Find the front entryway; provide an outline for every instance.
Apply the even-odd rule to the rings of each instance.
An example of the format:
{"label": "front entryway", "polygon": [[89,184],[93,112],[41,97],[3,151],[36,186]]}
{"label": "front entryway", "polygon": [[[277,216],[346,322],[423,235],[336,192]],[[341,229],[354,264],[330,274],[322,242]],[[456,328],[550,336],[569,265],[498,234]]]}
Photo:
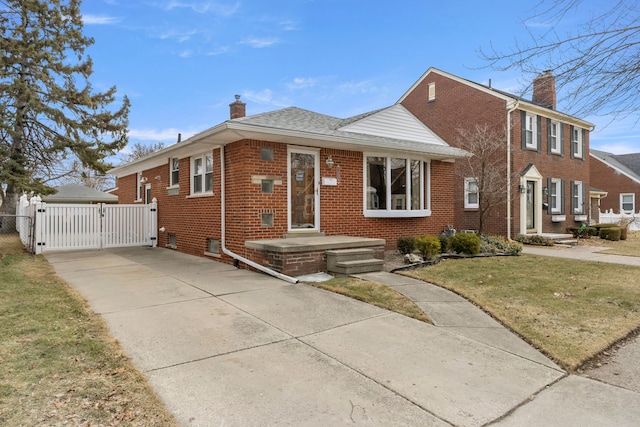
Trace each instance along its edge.
{"label": "front entryway", "polygon": [[526,181],[526,221],[527,233],[535,233],[536,223],[536,217],[535,186],[535,181]]}
{"label": "front entryway", "polygon": [[317,150],[313,150],[298,148],[290,148],[288,160],[288,194],[289,205],[288,210],[288,222],[290,231],[302,230],[307,231],[319,231],[319,154]]}
{"label": "front entryway", "polygon": [[529,164],[521,173],[521,177],[519,185],[520,196],[519,201],[520,206],[519,210],[520,214],[520,234],[542,234],[542,186],[543,178],[537,169],[533,164]]}

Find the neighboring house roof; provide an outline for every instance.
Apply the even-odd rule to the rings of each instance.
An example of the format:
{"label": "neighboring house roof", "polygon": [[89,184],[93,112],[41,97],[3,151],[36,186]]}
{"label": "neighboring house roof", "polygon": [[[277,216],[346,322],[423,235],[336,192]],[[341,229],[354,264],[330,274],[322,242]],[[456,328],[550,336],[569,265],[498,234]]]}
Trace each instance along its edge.
{"label": "neighboring house roof", "polygon": [[640,183],[640,153],[618,155],[594,149],[590,149],[590,155],[604,163],[618,172],[639,183]]}
{"label": "neighboring house roof", "polygon": [[156,167],[167,162],[167,157],[195,155],[213,146],[222,146],[241,139],[252,139],[348,150],[373,151],[384,151],[415,154],[438,160],[446,160],[469,156],[466,151],[448,145],[433,132],[402,106],[396,105],[347,119],[342,119],[294,107],[228,120],[216,126],[134,162],[113,169],[108,172],[122,176],[144,168]]}
{"label": "neighboring house roof", "polygon": [[397,102],[399,104],[430,74],[435,73],[456,81],[496,97],[504,100],[507,104],[507,108],[511,108],[517,105],[517,108],[533,112],[538,112],[552,118],[576,125],[577,126],[592,129],[596,126],[589,122],[544,106],[530,100],[527,100],[519,96],[484,85],[443,71],[433,67],[431,67],[405,92]]}
{"label": "neighboring house roof", "polygon": [[42,201],[49,203],[117,203],[119,198],[115,195],[106,193],[92,188],[77,184],[68,184],[58,187],[57,188],[57,193],[52,195],[43,196]]}

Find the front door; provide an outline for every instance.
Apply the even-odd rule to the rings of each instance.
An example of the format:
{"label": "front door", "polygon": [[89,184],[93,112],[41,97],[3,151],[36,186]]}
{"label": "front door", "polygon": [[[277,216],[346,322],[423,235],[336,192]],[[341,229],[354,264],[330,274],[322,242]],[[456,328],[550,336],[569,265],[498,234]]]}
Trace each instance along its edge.
{"label": "front door", "polygon": [[535,232],[536,224],[536,206],[535,201],[536,197],[535,190],[535,181],[526,181],[526,227],[528,231]]}
{"label": "front door", "polygon": [[298,230],[319,231],[319,154],[317,150],[301,149],[290,148],[289,151],[288,180],[289,184],[288,188],[289,196],[289,230],[294,231]]}

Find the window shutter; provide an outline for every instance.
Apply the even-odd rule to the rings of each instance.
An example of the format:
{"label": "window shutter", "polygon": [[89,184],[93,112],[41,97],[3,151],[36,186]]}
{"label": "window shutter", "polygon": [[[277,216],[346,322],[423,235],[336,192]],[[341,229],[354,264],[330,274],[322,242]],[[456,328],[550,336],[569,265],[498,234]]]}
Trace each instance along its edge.
{"label": "window shutter", "polygon": [[583,180],[582,184],[581,189],[582,187],[582,201],[581,212],[582,214],[586,214],[587,213],[586,209],[587,205],[587,186],[585,182]]}
{"label": "window shutter", "polygon": [[[570,133],[569,137],[570,143],[570,158],[573,159],[574,157],[573,139],[574,127],[573,125],[570,125]],[[572,187],[573,189],[573,186]]]}
{"label": "window shutter", "polygon": [[560,208],[560,214],[565,214],[566,210],[565,211],[566,202],[565,192],[566,194],[565,186],[565,180],[561,180],[560,183],[560,195],[561,199]]}
{"label": "window shutter", "polygon": [[526,113],[525,111],[521,111],[521,147],[524,151],[526,148]]}
{"label": "window shutter", "polygon": [[574,182],[572,179],[570,182],[570,186],[571,206],[571,213],[572,215],[575,211],[576,207],[575,195],[574,197],[575,189]]}
{"label": "window shutter", "polygon": [[538,115],[536,117],[536,129],[537,133],[536,138],[536,142],[537,152],[540,153],[542,152],[542,117]]}
{"label": "window shutter", "polygon": [[552,178],[547,178],[547,212],[550,216],[552,214],[551,197],[551,190]]}
{"label": "window shutter", "polygon": [[547,153],[551,154],[551,119],[549,118],[546,119],[547,129]]}
{"label": "window shutter", "polygon": [[560,154],[563,158],[564,157],[565,147],[564,130],[564,126],[565,127],[563,123],[559,123],[559,134]]}
{"label": "window shutter", "polygon": [[581,145],[582,144],[581,150],[582,160],[586,160],[585,145],[586,130],[584,129],[582,129],[581,131],[582,133]]}

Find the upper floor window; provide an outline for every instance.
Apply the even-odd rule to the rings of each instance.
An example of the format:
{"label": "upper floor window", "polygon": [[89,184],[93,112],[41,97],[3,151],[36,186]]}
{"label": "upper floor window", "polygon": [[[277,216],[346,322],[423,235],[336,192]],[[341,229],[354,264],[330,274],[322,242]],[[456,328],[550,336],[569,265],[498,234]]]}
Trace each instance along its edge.
{"label": "upper floor window", "polygon": [[626,194],[620,194],[620,213],[633,214],[635,211],[635,193],[628,193]]}
{"label": "upper floor window", "polygon": [[175,186],[179,185],[179,159],[177,158],[171,158],[169,162],[170,174],[170,186]]}
{"label": "upper floor window", "polygon": [[212,154],[207,154],[191,158],[191,194],[213,193],[213,158]]}
{"label": "upper floor window", "polygon": [[537,115],[527,113],[522,110],[522,148],[532,150],[540,151],[540,123],[539,125],[540,117],[536,116]]}
{"label": "upper floor window", "polygon": [[426,216],[430,214],[428,210],[429,163],[417,159],[379,156],[365,156],[365,216],[372,217],[397,217]]}
{"label": "upper floor window", "polygon": [[572,209],[573,214],[585,214],[585,187],[583,181],[571,181],[571,187],[572,203],[571,202]]}
{"label": "upper floor window", "polygon": [[583,137],[583,129],[578,128],[571,125],[571,153],[573,158],[583,159],[583,148],[584,144]]}
{"label": "upper floor window", "polygon": [[561,127],[560,123],[555,121],[549,120],[548,123],[548,136],[549,152],[553,154],[562,154],[562,144]]}
{"label": "upper floor window", "polygon": [[476,178],[464,178],[464,207],[468,209],[475,209],[479,208],[479,196],[478,183]]}
{"label": "upper floor window", "polygon": [[563,205],[563,195],[564,191],[563,180],[555,178],[550,178],[548,185],[548,190],[549,212],[553,214],[559,214],[564,212]]}

